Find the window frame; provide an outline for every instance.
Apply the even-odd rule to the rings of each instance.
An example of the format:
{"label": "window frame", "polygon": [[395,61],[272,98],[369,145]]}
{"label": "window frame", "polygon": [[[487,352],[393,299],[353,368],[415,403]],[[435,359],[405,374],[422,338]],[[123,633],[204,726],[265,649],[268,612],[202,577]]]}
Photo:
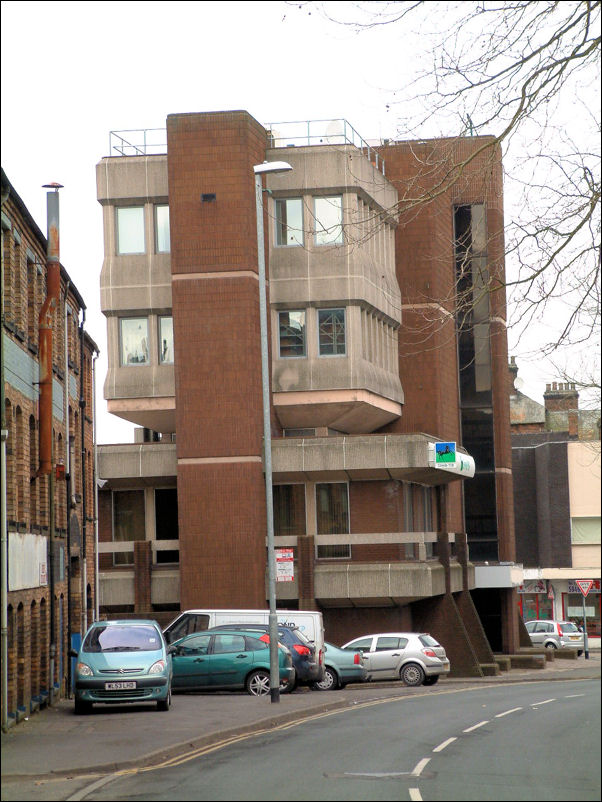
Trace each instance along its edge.
{"label": "window frame", "polygon": [[[314,245],[319,248],[324,247],[331,247],[344,244],[343,229],[343,194],[332,195],[314,196],[313,201],[314,224],[313,233]],[[340,221],[334,225],[327,228],[322,227],[319,231],[318,226],[320,218],[317,207],[319,201],[331,201],[337,198],[340,202]],[[338,233],[336,234],[336,238],[325,241],[322,238],[334,229],[338,229]]]}
{"label": "window frame", "polygon": [[[317,311],[317,328],[318,356],[320,358],[336,358],[347,357],[347,320],[346,307],[330,307],[326,308],[319,308]],[[322,353],[321,330],[321,313],[338,312],[343,311],[343,323],[344,345],[344,349],[342,353]],[[334,336],[333,338],[333,346],[334,344]]]}
{"label": "window frame", "polygon": [[[116,255],[121,256],[138,255],[142,255],[146,253],[146,230],[145,209],[144,205],[137,204],[130,206],[115,206],[115,244]],[[120,231],[121,227],[120,222],[120,212],[139,210],[141,214],[142,230],[142,250],[121,250],[120,239]]]}
{"label": "window frame", "polygon": [[[307,358],[307,313],[305,309],[296,309],[292,310],[278,310],[278,358],[283,359],[302,359]],[[302,345],[303,349],[303,354],[282,354],[282,332],[281,315],[285,315],[296,314],[294,313],[303,314],[303,341]]]}
{"label": "window frame", "polygon": [[[168,203],[158,203],[153,206],[154,238],[155,253],[160,254],[168,254],[171,252],[170,231],[170,209]],[[159,209],[167,209],[167,218],[166,222],[167,226],[167,249],[160,249],[159,244],[159,237],[158,212]]]}
{"label": "window frame", "polygon": [[[151,365],[151,354],[149,346],[149,335],[150,329],[148,316],[124,316],[118,318],[119,324],[119,361],[120,367],[147,367]],[[134,320],[145,321],[146,325],[146,335],[141,338],[146,340],[146,351],[147,357],[145,362],[130,362],[124,360],[125,354],[124,350],[123,323],[126,321],[136,321]]]}
{"label": "window frame", "polygon": [[[291,197],[289,198],[274,198],[274,243],[275,247],[284,248],[294,248],[303,247],[305,243],[305,238],[304,221],[305,219],[303,197]],[[282,217],[279,213],[282,204],[286,205],[290,201],[298,201],[300,206],[301,226],[298,230],[301,242],[295,242],[281,241],[284,233],[286,241],[288,239],[288,232],[291,231],[297,232],[297,229],[289,226],[286,222],[282,223]],[[285,217],[288,219],[288,212]]]}
{"label": "window frame", "polygon": [[[173,315],[158,315],[158,360],[160,365],[173,365],[174,363],[173,327]],[[163,336],[162,325],[164,320],[171,320],[171,342],[170,346],[171,350],[171,359],[164,359],[162,355],[162,348]]]}

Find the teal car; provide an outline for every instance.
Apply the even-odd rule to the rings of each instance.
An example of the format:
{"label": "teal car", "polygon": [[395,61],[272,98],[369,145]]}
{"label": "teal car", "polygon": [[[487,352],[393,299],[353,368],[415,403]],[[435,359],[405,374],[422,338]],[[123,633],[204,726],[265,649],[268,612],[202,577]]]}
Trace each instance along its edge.
{"label": "teal car", "polygon": [[172,663],[159,624],[152,620],[95,621],[88,629],[79,652],[71,651],[71,656],[77,658],[74,676],[75,714],[82,714],[90,712],[94,703],[117,704],[144,702],[155,702],[158,710],[168,711],[171,701]]}
{"label": "teal car", "polygon": [[324,676],[322,680],[314,683],[311,687],[315,690],[335,690],[344,688],[347,683],[354,682],[360,683],[366,681],[367,673],[362,652],[342,649],[330,643],[325,642]]}
{"label": "teal car", "polygon": [[[232,690],[243,689],[253,696],[267,695],[270,691],[270,663],[269,634],[256,631],[238,631],[214,629],[210,632],[191,634],[172,643],[168,650],[172,658],[174,690]],[[284,688],[295,680],[291,654],[288,648],[278,643],[280,688]]]}

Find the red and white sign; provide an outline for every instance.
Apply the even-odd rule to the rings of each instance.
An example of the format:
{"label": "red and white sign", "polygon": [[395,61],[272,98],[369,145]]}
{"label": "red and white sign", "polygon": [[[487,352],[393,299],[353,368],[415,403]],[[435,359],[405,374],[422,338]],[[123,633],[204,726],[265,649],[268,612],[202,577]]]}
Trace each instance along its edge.
{"label": "red and white sign", "polygon": [[583,595],[586,598],[594,583],[594,580],[576,580],[576,584]]}
{"label": "red and white sign", "polygon": [[294,570],[293,549],[275,549],[276,559],[276,580],[281,582],[294,580]]}

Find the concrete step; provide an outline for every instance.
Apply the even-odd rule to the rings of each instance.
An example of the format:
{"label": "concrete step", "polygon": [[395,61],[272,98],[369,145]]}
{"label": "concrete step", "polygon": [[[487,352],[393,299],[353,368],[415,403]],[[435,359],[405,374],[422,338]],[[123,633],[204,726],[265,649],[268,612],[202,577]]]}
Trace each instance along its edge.
{"label": "concrete step", "polygon": [[493,663],[481,663],[480,666],[483,676],[498,676],[501,670],[499,665],[497,661]]}

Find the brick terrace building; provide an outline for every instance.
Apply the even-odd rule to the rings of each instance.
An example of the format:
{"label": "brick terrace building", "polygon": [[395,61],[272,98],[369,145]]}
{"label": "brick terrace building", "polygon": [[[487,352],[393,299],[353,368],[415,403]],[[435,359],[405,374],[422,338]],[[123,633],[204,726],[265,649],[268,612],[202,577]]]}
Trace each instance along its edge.
{"label": "brick terrace building", "polygon": [[92,400],[93,358],[98,349],[83,327],[84,301],[63,267],[57,264],[58,285],[55,304],[49,308],[52,345],[47,413],[49,440],[44,457],[43,410],[40,388],[44,373],[44,339],[39,332],[46,321],[43,307],[49,295],[47,241],[2,170],[2,403],[3,457],[2,534],[7,546],[7,619],[6,642],[7,699],[2,698],[3,727],[9,726],[68,690],[70,641],[80,636],[93,616],[95,601],[93,409]]}
{"label": "brick terrace building", "polygon": [[515,386],[518,370],[513,357],[509,365],[513,468],[516,484],[514,500],[517,541],[517,557],[524,566],[524,583],[519,589],[520,609],[524,619],[582,620],[582,598],[576,579],[593,579],[595,584],[587,597],[587,633],[599,645],[601,633],[601,553],[600,450],[600,409],[579,409],[579,396],[574,383],[556,382],[547,383],[542,405],[525,396]]}
{"label": "brick terrace building", "polygon": [[[374,150],[343,121],[327,139],[308,123],[301,134],[284,125],[265,128],[245,112],[169,115],[166,142],[153,148],[114,137],[116,153],[97,164],[98,200],[103,205],[105,250],[101,281],[102,308],[107,318],[109,350],[105,394],[111,412],[140,425],[140,443],[101,447],[98,473],[106,483],[100,497],[101,607],[109,615],[150,613],[164,619],[191,607],[266,607],[265,489],[262,460],[262,412],[256,220],[253,165],[286,159],[293,170],[267,177],[264,208],[269,277],[273,480],[276,545],[294,551],[295,580],[278,584],[278,606],[322,610],[328,638],[336,643],[366,632],[425,627],[444,642],[456,672],[478,674],[494,662],[491,647],[512,653],[519,645],[514,553],[504,293],[483,293],[482,276],[504,279],[501,159],[490,138],[391,143]],[[461,452],[478,456],[474,480],[434,467],[431,450],[436,441],[456,441]],[[477,588],[473,560],[503,564],[495,586]],[[446,188],[445,173],[458,160],[466,161],[463,179]],[[475,302],[456,309],[456,283]],[[433,199],[419,207],[410,201],[419,187]]]}

